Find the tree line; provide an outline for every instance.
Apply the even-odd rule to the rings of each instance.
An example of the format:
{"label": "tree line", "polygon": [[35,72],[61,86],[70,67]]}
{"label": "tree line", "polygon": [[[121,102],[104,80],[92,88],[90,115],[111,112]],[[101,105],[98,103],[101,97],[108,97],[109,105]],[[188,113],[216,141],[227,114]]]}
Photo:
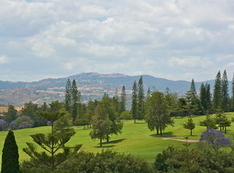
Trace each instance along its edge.
{"label": "tree line", "polygon": [[[110,135],[120,133],[123,126],[122,119],[133,119],[135,124],[139,120],[144,120],[147,122],[149,130],[155,130],[157,134],[162,135],[164,129],[169,125],[173,125],[173,117],[180,116],[207,115],[214,113],[220,113],[234,110],[234,78],[233,76],[232,89],[232,97],[229,96],[228,80],[226,71],[225,69],[221,78],[221,71],[219,71],[216,76],[213,91],[213,93],[209,83],[202,83],[198,92],[197,92],[194,79],[192,79],[189,89],[184,96],[180,96],[175,92],[171,92],[168,87],[164,92],[155,90],[151,91],[149,87],[146,94],[142,76],[138,81],[134,81],[132,89],[131,102],[131,106],[130,111],[126,109],[127,96],[125,86],[122,86],[121,92],[120,94],[116,93],[113,97],[109,97],[108,94],[104,94],[102,100],[89,100],[87,104],[82,102],[82,93],[78,91],[76,81],[68,79],[65,88],[65,98],[64,102],[55,101],[51,104],[57,104],[58,107],[68,112],[71,116],[73,125],[82,125],[85,127],[92,127],[93,129],[90,135],[93,139],[98,138],[102,146],[103,139],[109,141]],[[41,113],[49,110],[50,105],[46,104],[40,105],[30,102],[25,104],[23,109],[19,112],[16,111],[13,105],[9,105],[7,113],[0,120],[0,130],[15,129],[48,125],[48,123]],[[223,120],[215,124],[224,131],[227,126],[231,123],[227,121],[224,116],[220,116]],[[201,122],[201,125],[215,127],[209,122],[215,121],[208,118],[207,122]],[[192,125],[185,127],[191,130],[193,125],[190,123]]]}

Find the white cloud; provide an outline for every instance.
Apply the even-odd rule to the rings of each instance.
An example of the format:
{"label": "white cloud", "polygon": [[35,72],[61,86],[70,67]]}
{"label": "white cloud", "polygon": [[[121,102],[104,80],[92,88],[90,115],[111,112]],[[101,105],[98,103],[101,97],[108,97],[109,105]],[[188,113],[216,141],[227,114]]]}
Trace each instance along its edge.
{"label": "white cloud", "polygon": [[183,68],[209,68],[213,63],[209,60],[207,58],[195,57],[178,58],[177,58],[174,57],[169,59],[168,64],[171,67],[178,68],[182,67]]}
{"label": "white cloud", "polygon": [[[174,79],[183,79],[190,80],[191,76],[196,76],[200,79],[210,79],[220,69],[230,66],[234,60],[234,52],[233,48],[234,44],[233,26],[234,20],[234,2],[229,0],[217,1],[210,0],[206,1],[178,0],[159,1],[125,0],[112,1],[100,0],[96,1],[68,0],[70,1],[58,0],[43,1],[39,0],[31,1],[13,0],[15,1],[0,1],[0,46],[2,49],[2,54],[13,62],[23,63],[17,66],[13,63],[8,63],[1,72],[3,72],[7,69],[17,70],[15,74],[28,74],[40,76],[57,75],[65,76],[66,74],[77,73],[85,71],[110,72],[116,72],[130,74],[143,74],[160,75]],[[50,70],[41,72],[41,68],[36,69],[24,63],[37,64],[41,64]],[[36,73],[25,72],[26,69]],[[204,74],[199,76],[200,72]]]}
{"label": "white cloud", "polygon": [[9,62],[7,61],[9,61],[7,57],[3,55],[0,55],[0,64],[4,64]]}

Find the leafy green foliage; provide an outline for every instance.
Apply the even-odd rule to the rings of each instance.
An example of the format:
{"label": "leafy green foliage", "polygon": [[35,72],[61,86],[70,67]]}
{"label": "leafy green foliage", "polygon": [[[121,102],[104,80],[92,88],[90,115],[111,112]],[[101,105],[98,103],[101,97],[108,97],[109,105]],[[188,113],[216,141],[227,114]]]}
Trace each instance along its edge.
{"label": "leafy green foliage", "polygon": [[210,173],[220,173],[218,172],[230,173],[234,171],[234,155],[232,150],[229,154],[229,152],[221,151],[216,151],[207,147],[202,143],[201,142],[198,146],[198,147],[190,149],[186,147],[187,148],[181,149],[177,149],[172,147],[168,147],[168,148],[157,155],[154,163],[154,167],[157,171],[158,172],[174,172],[195,173],[201,173],[205,172]]}
{"label": "leafy green foliage", "polygon": [[192,130],[195,129],[195,123],[194,123],[192,118],[190,117],[187,121],[183,123],[183,127],[186,129],[189,129],[190,131],[190,136],[192,136]]}
{"label": "leafy green foliage", "polygon": [[154,172],[150,165],[145,161],[139,158],[131,156],[131,155],[120,154],[116,152],[109,150],[105,150],[107,151],[102,151],[102,152],[95,155],[91,153],[85,153],[83,152],[79,153],[70,160],[64,165],[70,173],[76,172],[87,173],[98,173],[105,172],[126,173],[150,173]]}
{"label": "leafy green foliage", "polygon": [[29,103],[25,103],[21,113],[22,117],[24,115],[29,117],[34,121],[34,125],[35,127],[42,126],[46,125],[46,120],[45,118],[41,116],[41,112],[44,111],[46,111],[46,108],[47,104],[46,106],[45,102],[43,106],[38,106],[40,105],[35,104],[30,101]]}
{"label": "leafy green foliage", "polygon": [[202,126],[204,126],[208,129],[206,130],[213,128],[213,129],[217,129],[216,123],[215,119],[210,116],[211,115],[206,115],[206,119],[200,122],[201,127]]}
{"label": "leafy green foliage", "polygon": [[8,105],[8,109],[4,116],[4,119],[9,123],[13,121],[17,118],[17,111],[13,105]]}
{"label": "leafy green foliage", "polygon": [[156,133],[162,135],[163,130],[168,126],[166,125],[173,125],[174,122],[173,121],[169,115],[168,105],[167,104],[165,99],[165,95],[163,93],[156,91],[158,92],[154,92],[151,97],[149,97],[146,101],[146,110],[147,112],[146,117],[146,121],[148,125],[148,127],[151,131],[155,129],[156,129]]}
{"label": "leafy green foliage", "polygon": [[26,143],[28,148],[23,148],[23,151],[31,157],[31,161],[24,161],[22,166],[24,171],[28,172],[32,171],[37,172],[41,170],[54,171],[60,168],[65,161],[74,154],[80,149],[81,145],[77,145],[71,148],[64,145],[71,139],[71,138],[75,133],[74,129],[70,128],[71,122],[72,121],[70,115],[64,110],[59,110],[60,106],[59,102],[50,103],[50,107],[47,112],[43,112],[43,116],[52,123],[51,129],[51,133],[47,134],[39,133],[32,135],[31,136],[36,144],[42,148],[43,152],[38,152],[36,149],[36,145],[32,143]]}

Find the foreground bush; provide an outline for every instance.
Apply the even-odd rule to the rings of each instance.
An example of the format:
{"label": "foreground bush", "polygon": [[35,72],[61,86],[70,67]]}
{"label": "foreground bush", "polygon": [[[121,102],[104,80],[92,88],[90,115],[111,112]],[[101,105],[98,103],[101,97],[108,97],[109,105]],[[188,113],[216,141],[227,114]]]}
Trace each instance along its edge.
{"label": "foreground bush", "polygon": [[199,143],[199,145],[202,145],[196,148],[190,149],[187,147],[183,149],[176,149],[172,147],[168,147],[168,148],[157,155],[154,164],[154,168],[159,172],[172,172],[195,173],[230,173],[234,172],[234,151],[228,152],[223,151],[219,150],[215,150],[212,148],[203,143]]}
{"label": "foreground bush", "polygon": [[[112,151],[104,151],[102,152],[97,154],[81,152],[68,159],[68,160],[57,168],[54,172],[59,173],[113,173],[152,173],[154,172],[150,164],[143,160],[139,158],[131,156],[131,155],[120,154]],[[28,170],[27,167],[31,163],[27,161],[27,165],[22,164],[24,172],[32,172],[36,173],[38,172],[49,173],[50,171],[45,167],[35,168],[35,167]]]}
{"label": "foreground bush", "polygon": [[87,153],[82,152],[78,154],[71,160],[67,162],[64,166],[68,169],[70,168],[69,172],[92,173],[110,172],[119,173],[149,173],[153,172],[153,171],[150,164],[142,159],[136,157],[130,156],[132,155],[120,154],[119,153],[112,151],[108,150],[97,154]]}

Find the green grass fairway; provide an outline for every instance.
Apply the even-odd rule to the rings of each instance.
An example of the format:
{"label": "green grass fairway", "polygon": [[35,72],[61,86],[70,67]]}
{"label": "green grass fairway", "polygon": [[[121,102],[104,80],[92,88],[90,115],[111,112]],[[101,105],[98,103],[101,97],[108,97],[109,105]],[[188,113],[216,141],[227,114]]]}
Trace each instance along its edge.
{"label": "green grass fairway", "polygon": [[[124,121],[124,126],[122,134],[115,136],[116,135],[111,136],[111,140],[109,144],[104,144],[102,148],[99,147],[99,140],[92,140],[89,136],[90,129],[83,129],[83,127],[75,127],[76,133],[68,143],[71,146],[77,144],[84,144],[80,150],[90,152],[99,152],[105,149],[111,149],[123,153],[128,153],[139,157],[145,159],[150,162],[154,161],[156,154],[167,148],[169,145],[173,146],[177,148],[183,148],[183,142],[172,140],[163,140],[163,138],[169,138],[184,139],[190,134],[189,130],[184,129],[181,124],[188,119],[185,117],[183,118],[174,118],[175,122],[174,127],[169,126],[164,132],[162,137],[155,135],[155,131],[150,131],[144,121],[140,121],[136,124],[133,123],[134,120]],[[32,142],[30,135],[37,133],[48,133],[51,128],[47,126],[45,127],[31,128],[27,129],[17,130],[14,131],[16,139],[19,149],[20,158],[20,162],[24,160],[29,158],[22,150],[22,148],[26,147],[26,142]],[[189,137],[189,139],[195,140],[199,139],[202,132],[207,128],[199,126],[199,122],[205,118],[205,116],[197,116],[192,118],[196,124],[196,127],[193,133],[193,136]],[[0,131],[0,151],[2,152],[3,145],[7,132]],[[227,132],[226,136],[233,138],[234,130],[234,123],[232,123],[232,126],[227,128]],[[228,118],[234,117],[234,113],[228,113]],[[197,144],[193,143],[190,145],[193,146]],[[0,160],[1,163],[1,157]]]}

